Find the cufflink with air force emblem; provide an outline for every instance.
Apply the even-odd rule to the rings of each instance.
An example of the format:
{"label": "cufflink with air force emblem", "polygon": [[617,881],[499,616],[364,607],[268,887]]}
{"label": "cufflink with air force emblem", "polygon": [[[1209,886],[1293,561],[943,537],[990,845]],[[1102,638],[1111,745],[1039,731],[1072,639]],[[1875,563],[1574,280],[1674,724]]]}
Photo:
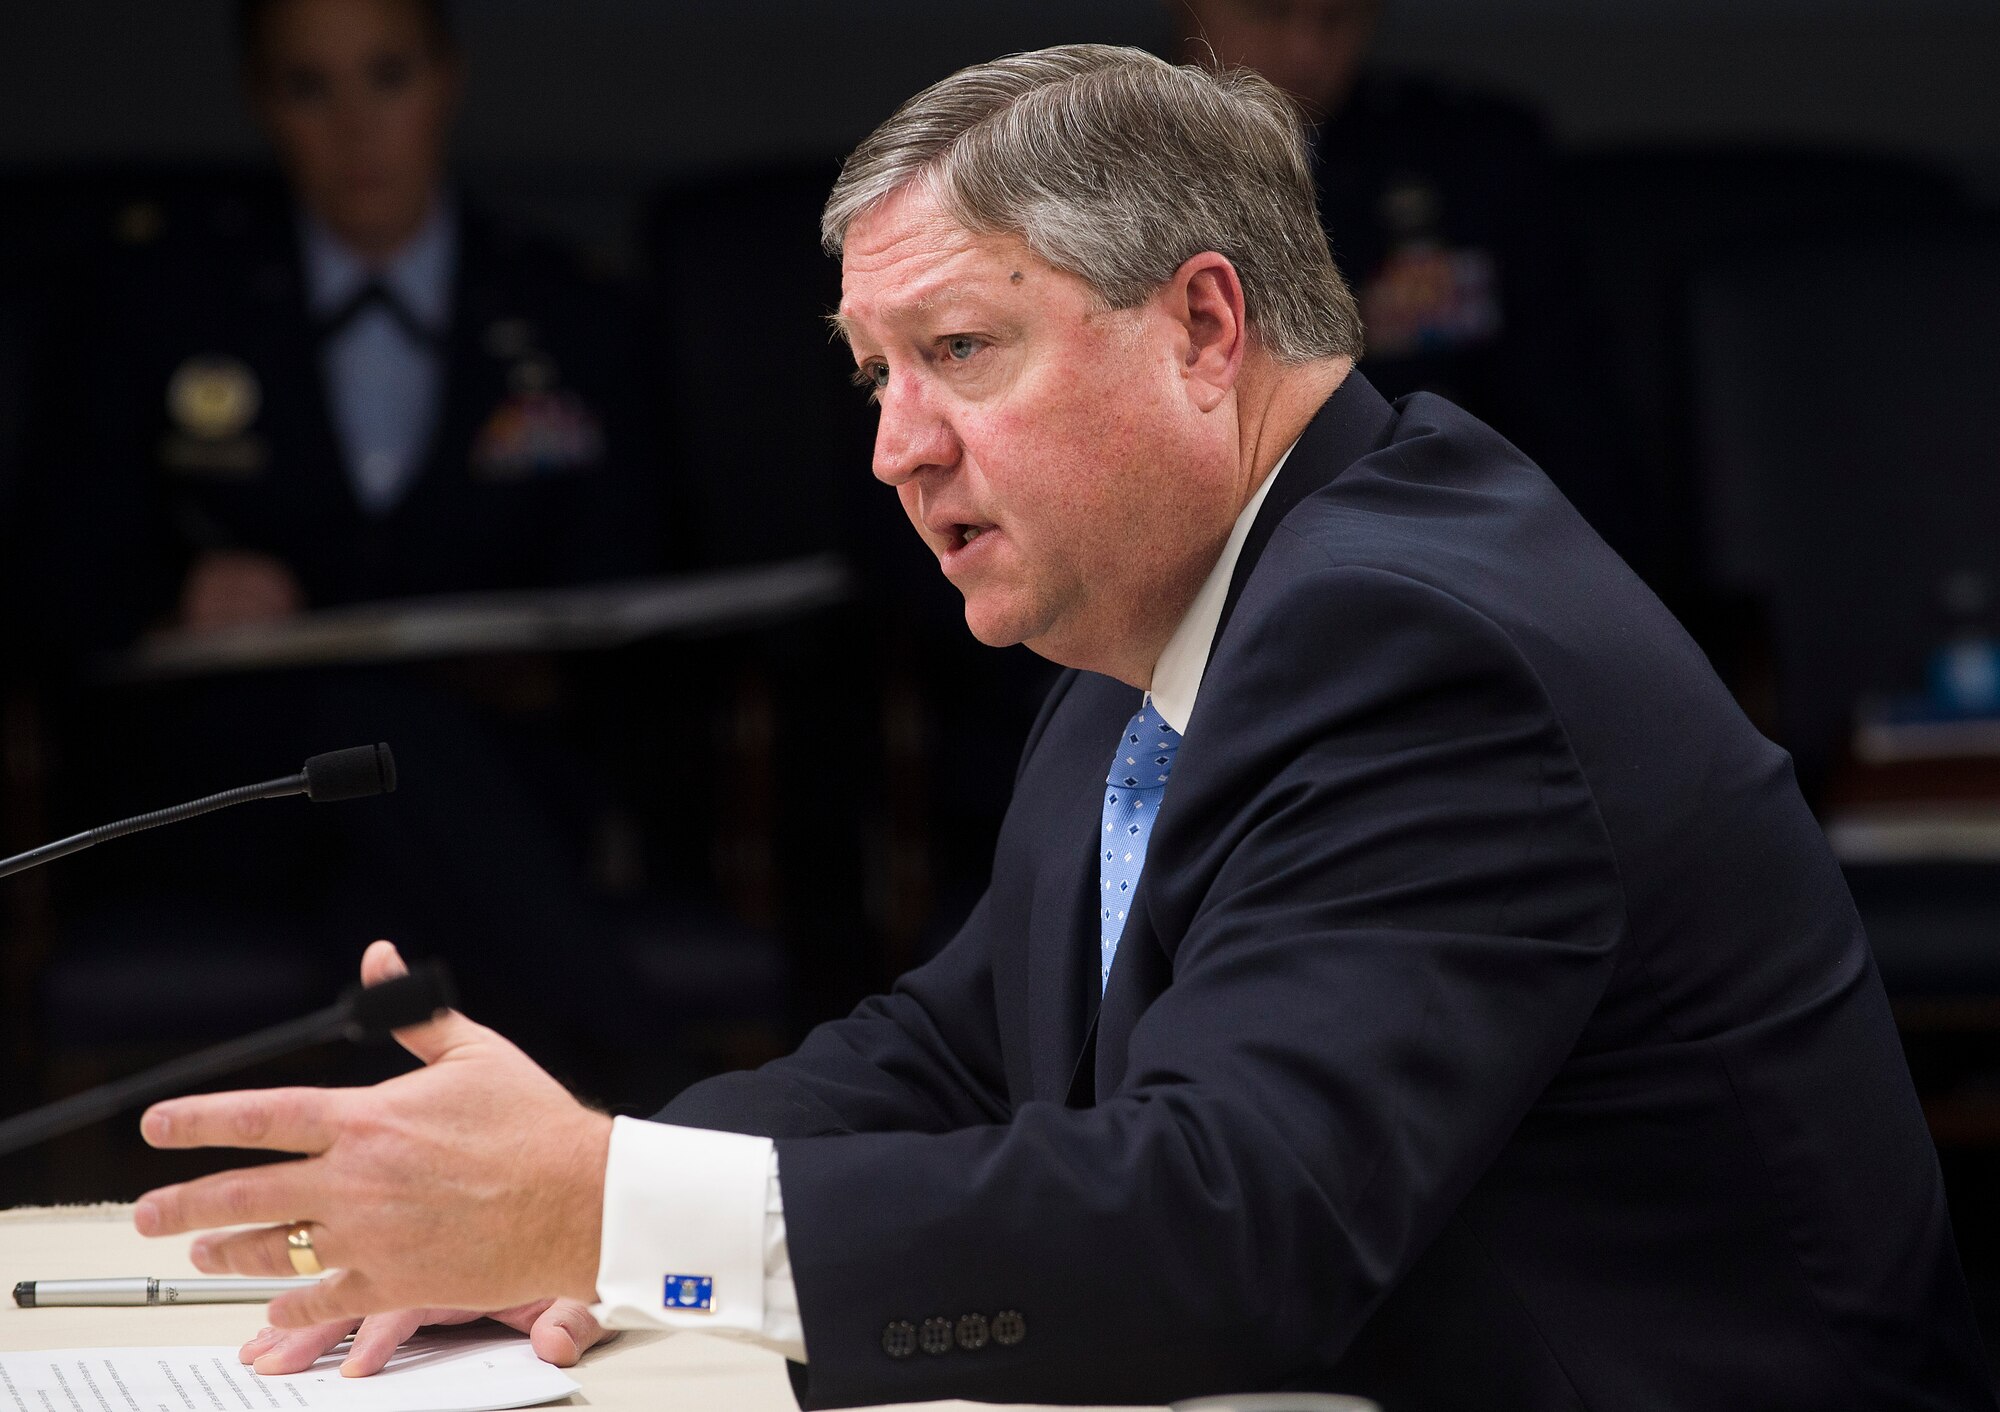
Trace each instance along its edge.
{"label": "cufflink with air force emblem", "polygon": [[670,1312],[713,1313],[713,1277],[702,1275],[667,1274],[664,1279],[663,1303]]}

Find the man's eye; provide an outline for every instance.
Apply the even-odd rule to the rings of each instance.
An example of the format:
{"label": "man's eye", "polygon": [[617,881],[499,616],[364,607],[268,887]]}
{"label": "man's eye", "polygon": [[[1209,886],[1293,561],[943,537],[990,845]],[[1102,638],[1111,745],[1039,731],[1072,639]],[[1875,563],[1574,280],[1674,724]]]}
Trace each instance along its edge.
{"label": "man's eye", "polygon": [[855,385],[870,390],[872,395],[878,395],[887,388],[889,377],[889,371],[884,363],[872,362],[858,366],[851,379]]}
{"label": "man's eye", "polygon": [[980,345],[978,340],[970,336],[961,335],[948,338],[945,342],[945,347],[949,357],[958,361],[969,359],[978,349]]}

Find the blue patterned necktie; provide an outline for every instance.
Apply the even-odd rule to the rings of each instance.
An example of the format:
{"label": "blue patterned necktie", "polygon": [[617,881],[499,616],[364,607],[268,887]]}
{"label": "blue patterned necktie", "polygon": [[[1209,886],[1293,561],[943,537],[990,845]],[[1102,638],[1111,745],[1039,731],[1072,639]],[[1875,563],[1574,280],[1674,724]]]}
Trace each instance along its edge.
{"label": "blue patterned necktie", "polygon": [[1107,775],[1100,854],[1101,905],[1100,986],[1105,986],[1145,860],[1148,841],[1181,739],[1148,700],[1126,726]]}

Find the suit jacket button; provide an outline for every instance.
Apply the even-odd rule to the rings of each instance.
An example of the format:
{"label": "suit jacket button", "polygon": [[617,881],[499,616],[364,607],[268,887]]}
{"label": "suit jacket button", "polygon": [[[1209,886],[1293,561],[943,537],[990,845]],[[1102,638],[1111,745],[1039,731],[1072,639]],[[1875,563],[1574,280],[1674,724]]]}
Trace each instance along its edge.
{"label": "suit jacket button", "polygon": [[957,1322],[956,1335],[958,1346],[967,1351],[973,1351],[981,1348],[988,1342],[989,1326],[987,1319],[981,1314],[973,1313],[962,1316]]}
{"label": "suit jacket button", "polygon": [[1020,1343],[1025,1337],[1025,1320],[1019,1312],[1010,1310],[998,1313],[992,1320],[991,1331],[993,1339],[1000,1345],[1011,1346]]}
{"label": "suit jacket button", "polygon": [[912,1356],[917,1346],[917,1332],[915,1326],[908,1321],[898,1320],[887,1325],[882,1336],[882,1348],[892,1358],[906,1358]]}
{"label": "suit jacket button", "polygon": [[940,1317],[933,1317],[925,1320],[921,1328],[920,1343],[924,1352],[933,1355],[941,1355],[950,1351],[953,1345],[953,1327],[950,1320]]}

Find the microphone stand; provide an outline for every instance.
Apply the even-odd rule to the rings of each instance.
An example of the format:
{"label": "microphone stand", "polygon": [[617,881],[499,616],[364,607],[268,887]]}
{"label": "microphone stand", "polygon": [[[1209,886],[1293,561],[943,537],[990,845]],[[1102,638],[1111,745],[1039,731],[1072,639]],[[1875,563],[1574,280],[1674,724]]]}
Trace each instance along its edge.
{"label": "microphone stand", "polygon": [[305,794],[315,802],[328,802],[394,791],[396,783],[395,762],[385,743],[332,752],[310,758],[299,773],[256,784],[244,786],[85,831],[0,861],[1,878],[125,835],[189,819],[211,811],[254,800]]}
{"label": "microphone stand", "polygon": [[408,974],[371,987],[350,989],[338,1003],[307,1015],[197,1052],[0,1122],[1,1157],[140,1105],[179,1093],[211,1079],[339,1037],[361,1041],[382,1037],[397,1029],[425,1022],[455,1002],[450,973],[441,961],[419,962]]}
{"label": "microphone stand", "polygon": [[[450,977],[441,963],[427,963],[401,977],[372,988],[351,990],[336,1006],[203,1051],[0,1122],[0,1156],[235,1070],[343,1035],[363,1039],[422,1021],[453,1003]],[[254,800],[302,794],[319,804],[394,792],[397,782],[396,764],[388,745],[380,743],[311,756],[296,774],[222,792],[99,827],[0,860],[0,878],[12,875],[105,841]]]}
{"label": "microphone stand", "polygon": [[244,786],[79,833],[0,861],[0,877],[4,877],[80,851],[98,843],[162,825],[178,822],[242,802],[279,797],[304,792],[303,773],[252,785]]}

